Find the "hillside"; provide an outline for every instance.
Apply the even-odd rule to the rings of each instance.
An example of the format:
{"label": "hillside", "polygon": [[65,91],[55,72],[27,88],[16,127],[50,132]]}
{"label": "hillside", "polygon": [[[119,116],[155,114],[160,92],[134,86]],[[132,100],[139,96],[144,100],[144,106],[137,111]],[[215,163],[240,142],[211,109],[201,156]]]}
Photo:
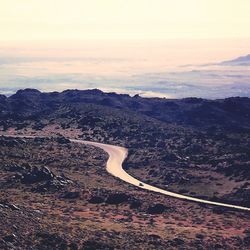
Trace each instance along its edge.
{"label": "hillside", "polygon": [[162,121],[166,123],[172,123],[182,125],[187,125],[197,127],[222,126],[229,129],[240,128],[244,127],[249,128],[250,115],[250,99],[237,97],[220,100],[208,100],[197,98],[187,98],[178,100],[172,99],[150,98],[142,98],[136,95],[133,98],[128,95],[121,95],[114,93],[105,93],[99,90],[87,90],[83,91],[75,90],[67,90],[60,93],[56,92],[48,93],[42,93],[37,90],[30,89],[20,90],[15,94],[7,98],[1,95],[0,100],[2,108],[1,118],[14,118],[15,121],[19,118],[27,118],[37,116],[37,118],[42,118],[48,114],[53,114],[63,108],[76,108],[84,110],[87,106],[92,105],[101,109],[107,107],[117,111],[124,110],[137,113],[137,115],[142,115]]}
{"label": "hillside", "polygon": [[[104,167],[107,156],[100,150],[71,143],[65,138],[77,138],[125,146],[129,149],[129,154],[124,167],[130,174],[143,181],[162,188],[191,196],[233,204],[250,206],[250,177],[249,173],[250,161],[250,99],[235,97],[218,100],[208,100],[197,98],[173,99],[147,98],[103,92],[99,90],[68,90],[61,92],[43,93],[34,89],[24,89],[9,97],[0,96],[0,122],[1,134],[20,134],[42,136],[47,138],[27,139],[8,139],[0,136],[1,157],[0,172],[1,193],[0,206],[0,215],[5,223],[0,246],[13,245],[24,247],[30,244],[23,235],[28,234],[35,249],[40,249],[43,245],[64,249],[87,249],[91,245],[104,249],[125,248],[136,249],[140,246],[139,237],[149,249],[158,245],[161,249],[198,248],[204,246],[213,249],[222,245],[246,249],[249,242],[247,227],[249,216],[243,212],[233,211],[181,201],[137,189],[109,175]],[[11,221],[19,224],[13,237]],[[30,233],[25,228],[26,222],[30,224]],[[219,224],[218,228],[214,225],[215,220]],[[236,231],[240,239],[234,237]],[[69,223],[64,223],[65,218]],[[128,236],[130,241],[125,241]]]}
{"label": "hillside", "polygon": [[249,55],[239,57],[232,60],[222,62],[221,64],[223,65],[236,66],[249,66],[250,64],[250,54],[247,54]]}
{"label": "hillside", "polygon": [[[1,100],[1,124],[4,130],[15,128],[20,131],[28,128],[41,133],[52,125],[56,125],[65,130],[77,129],[80,138],[123,145],[129,148],[130,154],[126,164],[127,168],[148,182],[177,191],[188,192],[196,196],[216,199],[220,198],[229,202],[239,202],[243,204],[249,204],[248,196],[249,166],[250,158],[249,154],[250,132],[250,99],[237,97],[214,101],[195,98],[189,98],[177,100],[154,98],[142,98],[138,96],[121,95],[114,93],[105,93],[97,89],[81,91],[77,90],[67,90],[62,92],[44,93],[34,89],[20,90],[15,94],[7,98],[2,95]],[[209,182],[210,188],[203,184]],[[190,187],[190,180],[193,180]],[[237,189],[242,189],[240,193]]]}

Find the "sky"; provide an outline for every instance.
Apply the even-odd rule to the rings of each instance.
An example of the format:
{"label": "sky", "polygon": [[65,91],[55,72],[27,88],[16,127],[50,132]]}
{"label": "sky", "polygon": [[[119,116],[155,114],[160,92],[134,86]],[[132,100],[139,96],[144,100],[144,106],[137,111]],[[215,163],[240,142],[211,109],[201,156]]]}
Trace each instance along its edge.
{"label": "sky", "polygon": [[232,59],[250,54],[250,0],[0,0],[0,94],[10,94],[21,88],[37,88],[44,91],[71,89],[99,88],[105,91],[114,91],[121,93],[140,94],[144,96],[161,96],[173,98],[193,96],[209,98],[221,98],[231,96],[250,96],[250,62],[245,66],[235,66],[221,65],[220,62]]}
{"label": "sky", "polygon": [[250,20],[249,16],[250,10],[250,0],[90,0],[0,0],[0,43],[28,41],[64,41],[68,40],[77,41],[89,39],[176,39],[209,39],[250,38]]}

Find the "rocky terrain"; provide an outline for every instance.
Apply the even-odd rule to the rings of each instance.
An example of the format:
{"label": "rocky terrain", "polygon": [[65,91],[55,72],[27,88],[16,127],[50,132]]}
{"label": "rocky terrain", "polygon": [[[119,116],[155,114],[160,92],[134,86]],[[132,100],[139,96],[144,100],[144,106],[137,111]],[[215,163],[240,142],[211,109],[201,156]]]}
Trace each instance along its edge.
{"label": "rocky terrain", "polygon": [[142,249],[183,249],[226,248],[230,249],[247,248],[249,241],[249,214],[242,212],[207,206],[177,200],[137,189],[110,176],[105,170],[106,154],[98,149],[87,146],[70,143],[62,137],[27,139],[9,138],[1,137],[1,150],[0,191],[1,195],[0,204],[1,228],[0,235],[1,239],[0,244],[1,249]]}
{"label": "rocky terrain", "polygon": [[193,98],[174,100],[155,98],[148,99],[137,96],[120,95],[113,93],[104,93],[98,90],[68,90],[63,92],[44,93],[31,89],[19,90],[15,95],[8,97],[0,96],[0,117],[1,135],[19,134],[47,136],[34,139],[0,138],[0,193],[0,215],[2,223],[0,234],[0,248],[7,249],[202,249],[247,249],[249,245],[249,213],[207,206],[181,201],[141,190],[117,180],[105,171],[106,154],[98,149],[87,146],[70,143],[67,138],[77,138],[125,146],[129,149],[129,155],[124,166],[129,173],[145,182],[176,192],[237,205],[250,206],[250,177],[249,173],[250,155],[250,98],[230,98],[222,100],[208,100]]}

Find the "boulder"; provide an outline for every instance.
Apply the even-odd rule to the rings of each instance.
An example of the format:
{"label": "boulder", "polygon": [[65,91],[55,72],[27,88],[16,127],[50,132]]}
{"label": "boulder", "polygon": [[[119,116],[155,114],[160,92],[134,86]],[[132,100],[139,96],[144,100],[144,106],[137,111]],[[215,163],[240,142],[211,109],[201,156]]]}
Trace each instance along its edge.
{"label": "boulder", "polygon": [[72,181],[68,179],[62,179],[62,178],[60,175],[59,177],[55,177],[54,179],[46,181],[46,182],[34,188],[33,187],[33,191],[37,192],[56,191],[63,188],[67,185],[71,183],[72,183]]}
{"label": "boulder", "polygon": [[70,199],[76,199],[80,197],[80,192],[78,191],[69,191],[65,193],[61,196],[61,198]]}
{"label": "boulder", "polygon": [[161,213],[165,212],[166,208],[166,206],[162,204],[158,203],[160,204],[156,204],[152,206],[150,206],[147,210],[147,212],[150,214],[163,214]]}
{"label": "boulder", "polygon": [[93,196],[87,201],[93,204],[100,204],[105,202],[103,201],[105,201],[103,197],[97,196]]}
{"label": "boulder", "polygon": [[127,194],[123,193],[114,193],[116,194],[111,194],[107,197],[106,202],[108,204],[120,204],[128,201],[129,200],[129,196]]}
{"label": "boulder", "polygon": [[53,179],[55,176],[53,172],[51,172],[49,168],[45,167],[43,167],[39,169],[38,167],[34,167],[32,170],[27,173],[22,174],[22,183],[29,184],[30,184],[43,181],[47,181]]}
{"label": "boulder", "polygon": [[17,211],[21,209],[14,204],[9,204],[8,207],[12,210],[17,210]]}
{"label": "boulder", "polygon": [[138,200],[134,200],[130,202],[130,209],[137,209],[141,207],[142,205],[141,201]]}
{"label": "boulder", "polygon": [[15,234],[9,234],[11,235],[4,236],[3,239],[5,242],[12,242],[16,241],[17,237]]}
{"label": "boulder", "polygon": [[62,136],[63,137],[58,137],[56,138],[56,142],[58,142],[60,144],[69,144],[70,142],[70,140]]}
{"label": "boulder", "polygon": [[167,162],[175,161],[179,159],[179,158],[175,153],[169,152],[168,153],[167,152],[163,158],[162,156],[162,161]]}

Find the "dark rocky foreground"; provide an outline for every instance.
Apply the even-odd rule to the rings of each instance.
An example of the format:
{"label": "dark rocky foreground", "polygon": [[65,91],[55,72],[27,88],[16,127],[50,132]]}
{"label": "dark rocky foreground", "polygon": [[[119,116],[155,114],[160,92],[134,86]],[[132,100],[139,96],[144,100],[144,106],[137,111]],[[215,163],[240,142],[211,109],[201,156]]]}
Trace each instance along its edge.
{"label": "dark rocky foreground", "polygon": [[249,206],[250,174],[250,99],[237,97],[220,100],[207,100],[196,98],[173,100],[154,98],[147,99],[136,96],[120,95],[113,93],[104,93],[98,90],[68,90],[61,93],[42,93],[37,90],[28,89],[19,91],[11,97],[0,96],[0,118],[1,134],[26,134],[47,136],[46,138],[28,139],[0,138],[0,184],[1,188],[0,215],[4,226],[0,233],[0,247],[8,249],[26,249],[30,245],[34,249],[92,249],[193,249],[247,249],[249,245],[249,214],[175,200],[136,189],[108,175],[104,169],[107,156],[100,150],[73,144],[67,138],[79,138],[129,147],[129,156],[124,165],[128,172],[145,182],[170,190],[192,196],[240,205]]}
{"label": "dark rocky foreground", "polygon": [[222,248],[231,249],[247,249],[249,242],[248,226],[249,222],[249,214],[242,212],[181,201],[141,190],[122,182],[111,176],[105,170],[105,163],[108,157],[101,150],[87,146],[70,143],[60,137],[53,137],[30,139],[24,139],[0,137],[1,166],[0,171],[0,217],[1,221],[0,244],[0,249],[181,249],[218,249]]}

